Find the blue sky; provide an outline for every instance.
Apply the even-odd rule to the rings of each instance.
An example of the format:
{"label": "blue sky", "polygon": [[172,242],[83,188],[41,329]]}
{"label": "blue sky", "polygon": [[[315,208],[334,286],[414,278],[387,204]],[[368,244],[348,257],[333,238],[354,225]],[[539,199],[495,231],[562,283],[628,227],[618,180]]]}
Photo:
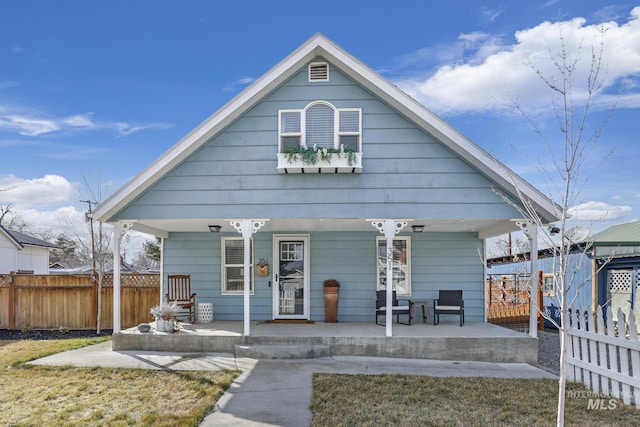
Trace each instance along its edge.
{"label": "blue sky", "polygon": [[[594,28],[605,27],[604,46],[606,69],[603,88],[594,99],[595,110],[588,125],[597,126],[615,101],[616,107],[585,164],[585,184],[575,201],[577,217],[596,232],[611,225],[640,218],[640,189],[637,171],[640,154],[640,4],[627,1],[608,3],[587,0],[513,1],[324,1],[310,8],[298,1],[60,1],[6,0],[0,6],[0,190],[0,206],[9,204],[34,230],[55,230],[61,228],[61,215],[76,222],[83,207],[78,201],[88,197],[85,182],[105,196],[115,191],[215,111],[318,31],[403,89],[530,182],[546,192],[546,182],[534,165],[549,163],[543,144],[519,114],[506,105],[514,97],[553,141],[557,127],[539,79],[524,63],[530,59],[547,71],[549,52],[558,48],[560,27],[569,53],[574,54],[582,41],[584,59],[589,59]],[[576,82],[576,99],[582,95],[580,83]]]}

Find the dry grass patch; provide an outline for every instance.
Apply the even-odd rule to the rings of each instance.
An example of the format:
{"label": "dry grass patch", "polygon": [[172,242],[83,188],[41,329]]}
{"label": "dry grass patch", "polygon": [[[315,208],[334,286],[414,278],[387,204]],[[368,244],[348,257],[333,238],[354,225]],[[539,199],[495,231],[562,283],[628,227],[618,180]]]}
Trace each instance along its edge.
{"label": "dry grass patch", "polygon": [[[557,401],[557,381],[545,379],[448,378],[399,375],[359,375],[313,374],[313,395],[311,407],[314,427],[329,426],[451,426],[481,425],[486,426],[555,426]],[[628,426],[637,425],[640,411],[618,402],[614,410],[600,410],[588,409],[588,398],[567,398],[565,425],[594,426]],[[569,384],[568,389],[572,391],[585,390],[580,384]]]}
{"label": "dry grass patch", "polygon": [[95,339],[0,342],[0,389],[4,398],[0,401],[0,425],[69,425],[122,426],[129,425],[152,426],[197,426],[237,376],[239,371],[194,371],[190,372],[92,368],[48,367],[25,365],[21,363],[46,355],[67,350],[70,345],[78,347],[99,342]]}

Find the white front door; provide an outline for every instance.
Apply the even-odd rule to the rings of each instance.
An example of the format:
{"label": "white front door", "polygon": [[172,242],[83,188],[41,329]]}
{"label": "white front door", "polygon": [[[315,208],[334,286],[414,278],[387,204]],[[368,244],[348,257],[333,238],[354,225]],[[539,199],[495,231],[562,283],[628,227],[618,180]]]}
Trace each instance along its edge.
{"label": "white front door", "polygon": [[274,319],[309,319],[309,235],[274,235],[273,259],[277,261],[274,265],[273,290],[273,307]]}

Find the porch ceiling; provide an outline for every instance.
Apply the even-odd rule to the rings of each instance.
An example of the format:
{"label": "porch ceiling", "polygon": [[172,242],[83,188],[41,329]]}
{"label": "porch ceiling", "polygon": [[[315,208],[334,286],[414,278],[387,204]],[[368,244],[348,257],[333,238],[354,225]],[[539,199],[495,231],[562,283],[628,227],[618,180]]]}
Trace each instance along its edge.
{"label": "porch ceiling", "polygon": [[[490,237],[517,230],[512,220],[478,219],[406,219],[409,223],[403,232],[412,232],[411,225],[424,225],[424,232],[473,232],[478,233],[480,237]],[[260,232],[307,232],[330,231],[371,231],[375,230],[367,219],[336,219],[270,218],[260,230]],[[132,229],[151,234],[155,231],[164,234],[170,232],[207,232],[209,225],[221,225],[221,232],[236,232],[227,219],[216,219],[168,219],[134,220]]]}

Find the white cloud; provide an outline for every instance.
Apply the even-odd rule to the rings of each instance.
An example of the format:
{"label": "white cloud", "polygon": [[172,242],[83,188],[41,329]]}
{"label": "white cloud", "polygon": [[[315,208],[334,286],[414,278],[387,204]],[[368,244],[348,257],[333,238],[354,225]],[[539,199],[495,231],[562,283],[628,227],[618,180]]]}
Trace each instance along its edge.
{"label": "white cloud", "polygon": [[[595,105],[610,104],[616,99],[619,107],[640,107],[640,96],[637,92],[640,63],[640,6],[631,11],[628,21],[620,25],[614,21],[610,21],[587,25],[583,17],[560,22],[544,22],[532,28],[515,32],[515,43],[506,45],[501,37],[482,33],[464,34],[459,36],[458,44],[462,44],[463,49],[456,48],[458,59],[448,60],[426,79],[421,76],[397,79],[397,84],[428,107],[439,114],[495,110],[510,110],[511,98],[517,98],[519,103],[529,110],[548,110],[550,91],[528,64],[534,64],[541,74],[548,77],[556,74],[549,53],[559,54],[561,41],[571,56],[575,54],[578,59],[572,91],[573,99],[577,102],[586,96],[584,83],[591,67],[591,48],[599,49],[601,28],[605,28],[603,58],[607,70],[602,70],[603,86]],[[424,53],[422,49],[415,53],[416,62],[423,57]],[[402,63],[411,64],[410,58],[402,57]]]}
{"label": "white cloud", "polygon": [[0,176],[0,189],[5,190],[0,193],[0,204],[10,204],[24,206],[45,205],[49,205],[67,201],[74,197],[76,193],[73,185],[64,177],[57,175],[46,175],[42,178],[24,179],[13,175]]}
{"label": "white cloud", "polygon": [[[55,121],[46,119],[14,114],[8,114],[4,115],[0,115],[0,129],[3,129],[16,132],[21,135],[28,136],[35,136],[56,131],[60,129],[59,125]],[[3,111],[0,107],[0,113]]]}
{"label": "white cloud", "polygon": [[569,211],[572,220],[584,221],[587,220],[597,221],[604,220],[613,220],[621,218],[625,215],[632,211],[632,207],[625,205],[612,205],[602,202],[589,201],[572,207]]}
{"label": "white cloud", "polygon": [[254,82],[256,78],[245,76],[243,76],[237,80],[227,85],[223,88],[223,91],[230,92],[235,92],[244,87]]}
{"label": "white cloud", "polygon": [[122,122],[107,122],[97,121],[92,118],[93,113],[85,113],[64,117],[49,117],[45,114],[24,108],[7,105],[0,105],[0,131],[4,130],[26,136],[36,136],[71,130],[96,130],[111,129],[116,131],[120,135],[129,135],[147,129],[167,129],[171,125],[164,123],[134,124]]}
{"label": "white cloud", "polygon": [[70,229],[80,229],[84,228],[84,212],[80,212],[75,206],[64,206],[50,210],[45,210],[33,208],[28,208],[22,207],[16,208],[16,212],[25,223],[32,229],[42,231],[51,230],[58,234],[64,232],[68,234]]}
{"label": "white cloud", "polygon": [[[90,228],[88,223],[85,218],[85,211],[78,207],[69,205],[50,210],[44,210],[20,207],[15,209],[21,220],[25,222],[28,226],[28,232],[36,233],[49,233],[53,236],[50,240],[53,242],[57,236],[63,233],[75,240],[82,242],[81,244],[88,248],[90,247]],[[127,261],[132,261],[136,254],[143,250],[143,243],[154,238],[146,234],[134,231],[130,231],[123,237],[121,250]],[[103,233],[108,234],[112,232],[112,226],[108,224],[103,224]],[[111,243],[111,237],[108,237],[109,241],[109,246]]]}
{"label": "white cloud", "polygon": [[171,126],[169,124],[161,123],[152,124],[134,125],[126,123],[120,122],[115,122],[105,126],[116,130],[119,134],[124,136],[132,134],[140,131],[149,129],[160,130],[169,128]]}

